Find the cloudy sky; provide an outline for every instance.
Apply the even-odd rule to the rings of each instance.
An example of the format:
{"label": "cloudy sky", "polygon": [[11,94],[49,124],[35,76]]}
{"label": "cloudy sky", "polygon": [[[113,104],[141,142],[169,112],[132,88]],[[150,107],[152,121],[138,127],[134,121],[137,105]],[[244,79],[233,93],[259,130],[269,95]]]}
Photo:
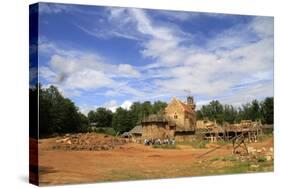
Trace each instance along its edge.
{"label": "cloudy sky", "polygon": [[156,10],[72,5],[54,4],[39,4],[39,80],[44,86],[55,85],[60,89],[64,96],[71,98],[83,113],[100,106],[104,106],[112,110],[119,106],[127,109],[133,101],[158,100],[169,101],[173,95],[183,100],[187,94],[194,95],[196,101],[199,106],[217,98],[224,103],[236,105],[273,95],[273,17],[247,16]]}

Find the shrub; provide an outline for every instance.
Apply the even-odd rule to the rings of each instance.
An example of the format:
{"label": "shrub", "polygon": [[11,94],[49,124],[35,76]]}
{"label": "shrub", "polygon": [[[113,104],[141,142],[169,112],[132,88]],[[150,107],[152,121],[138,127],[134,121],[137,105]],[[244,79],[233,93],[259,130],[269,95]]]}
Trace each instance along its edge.
{"label": "shrub", "polygon": [[215,157],[210,160],[211,161],[217,161],[221,159],[220,157]]}
{"label": "shrub", "polygon": [[266,162],[267,161],[266,157],[262,156],[259,156],[257,159],[258,162]]}
{"label": "shrub", "polygon": [[99,133],[105,134],[113,136],[116,136],[117,135],[116,131],[112,128],[96,128],[95,127],[94,132]]}
{"label": "shrub", "polygon": [[235,156],[233,155],[229,155],[231,156],[226,156],[221,160],[226,161],[236,161],[237,160]]}
{"label": "shrub", "polygon": [[195,148],[206,148],[206,144],[209,142],[204,140],[202,141],[199,142],[199,143],[195,145]]}

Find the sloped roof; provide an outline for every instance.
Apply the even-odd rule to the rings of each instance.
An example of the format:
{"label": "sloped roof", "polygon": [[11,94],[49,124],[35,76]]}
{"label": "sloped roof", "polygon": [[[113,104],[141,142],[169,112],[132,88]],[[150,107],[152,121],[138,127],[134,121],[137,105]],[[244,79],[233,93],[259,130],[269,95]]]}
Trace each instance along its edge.
{"label": "sloped roof", "polygon": [[181,106],[182,110],[183,110],[190,113],[195,113],[191,108],[191,107],[180,100],[174,97],[173,100],[174,100]]}
{"label": "sloped roof", "polygon": [[142,119],[144,120],[140,121],[143,123],[152,122],[166,122],[168,121],[166,117],[163,115],[152,114],[148,116]]}
{"label": "sloped roof", "polygon": [[142,134],[142,126],[136,126],[128,132],[131,134]]}
{"label": "sloped roof", "polygon": [[124,137],[125,136],[130,136],[130,133],[129,132],[125,132],[122,134],[120,135]]}

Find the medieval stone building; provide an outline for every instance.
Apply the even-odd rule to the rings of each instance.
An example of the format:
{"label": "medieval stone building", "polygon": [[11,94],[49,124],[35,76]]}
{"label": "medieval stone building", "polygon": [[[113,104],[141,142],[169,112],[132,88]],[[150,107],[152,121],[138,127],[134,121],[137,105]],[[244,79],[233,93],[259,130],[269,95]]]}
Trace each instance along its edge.
{"label": "medieval stone building", "polygon": [[153,114],[145,118],[141,121],[142,129],[142,139],[157,139],[155,138],[164,139],[168,138],[172,139],[176,139],[177,141],[182,140],[189,140],[195,132],[196,126],[196,122],[195,105],[193,97],[188,97],[186,102],[183,102],[177,98],[173,98],[172,100],[165,109],[163,113]]}

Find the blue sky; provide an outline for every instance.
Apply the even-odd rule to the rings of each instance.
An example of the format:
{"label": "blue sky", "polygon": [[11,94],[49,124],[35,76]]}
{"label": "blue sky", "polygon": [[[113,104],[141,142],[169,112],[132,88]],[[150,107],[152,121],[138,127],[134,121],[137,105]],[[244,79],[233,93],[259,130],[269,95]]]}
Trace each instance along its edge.
{"label": "blue sky", "polygon": [[231,15],[158,10],[72,5],[39,3],[39,80],[45,86],[54,85],[58,87],[64,96],[71,98],[83,113],[101,106],[105,107],[114,111],[117,107],[129,108],[132,102],[149,100],[153,102],[157,100],[168,101],[174,96],[184,100],[188,90],[194,96],[198,106],[207,103],[211,100],[218,99],[224,103],[236,105],[273,95],[273,17]]}

